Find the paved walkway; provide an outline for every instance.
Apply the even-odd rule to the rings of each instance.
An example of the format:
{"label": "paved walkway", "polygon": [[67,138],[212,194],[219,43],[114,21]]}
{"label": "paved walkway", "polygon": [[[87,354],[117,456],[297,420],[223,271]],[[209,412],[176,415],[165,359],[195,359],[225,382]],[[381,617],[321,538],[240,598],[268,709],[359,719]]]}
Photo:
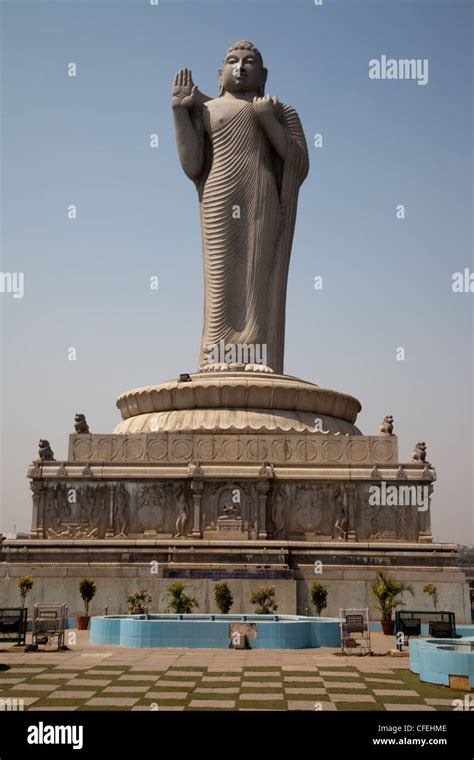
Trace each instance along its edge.
{"label": "paved walkway", "polygon": [[28,710],[218,710],[400,710],[415,711],[453,710],[453,699],[462,699],[465,694],[447,688],[427,685],[409,671],[407,658],[390,657],[385,653],[394,648],[394,639],[373,633],[372,640],[375,656],[337,656],[338,650],[327,648],[304,650],[140,649],[90,645],[87,632],[77,632],[76,645],[69,644],[69,651],[24,652],[12,647],[0,649],[0,708],[17,707]]}

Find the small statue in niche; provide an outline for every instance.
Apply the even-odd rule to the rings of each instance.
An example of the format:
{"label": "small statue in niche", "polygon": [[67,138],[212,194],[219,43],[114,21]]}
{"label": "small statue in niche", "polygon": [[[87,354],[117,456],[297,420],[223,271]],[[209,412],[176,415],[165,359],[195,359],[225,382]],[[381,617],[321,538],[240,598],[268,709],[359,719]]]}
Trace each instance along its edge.
{"label": "small statue in niche", "polygon": [[39,458],[43,461],[55,461],[54,454],[51,448],[48,440],[44,439],[39,439],[38,450]]}
{"label": "small statue in niche", "polygon": [[273,505],[272,512],[272,519],[275,526],[274,535],[275,538],[283,537],[285,533],[285,518],[284,514],[286,502],[281,489],[278,489]]}
{"label": "small statue in niche", "polygon": [[394,424],[393,416],[389,415],[390,416],[385,416],[379,430],[380,430],[380,433],[389,435],[393,435],[393,426],[394,428],[393,422]]}
{"label": "small statue in niche", "polygon": [[125,532],[126,526],[128,519],[129,505],[130,497],[124,484],[121,483],[116,495],[116,504],[115,519],[114,521],[119,531],[114,537],[118,538],[122,537],[126,538],[128,536]]}
{"label": "small statue in niche", "polygon": [[222,508],[222,519],[230,519],[234,518],[234,519],[239,517],[239,509],[237,506],[231,505],[227,505]]}
{"label": "small statue in niche", "polygon": [[342,483],[336,490],[334,496],[334,500],[336,515],[336,521],[334,527],[335,532],[340,535],[336,536],[341,540],[347,540],[348,532],[347,505],[347,491]]}
{"label": "small statue in niche", "polygon": [[186,530],[189,519],[189,512],[187,496],[183,487],[179,487],[175,494],[176,502],[178,506],[178,517],[176,523],[176,532],[174,537],[186,537]]}
{"label": "small statue in niche", "polygon": [[75,432],[78,434],[89,434],[89,427],[87,423],[85,415],[80,413],[76,413],[74,422]]}
{"label": "small statue in niche", "polygon": [[411,462],[417,462],[426,463],[426,451],[427,447],[425,442],[418,442],[416,445],[414,450],[411,456]]}

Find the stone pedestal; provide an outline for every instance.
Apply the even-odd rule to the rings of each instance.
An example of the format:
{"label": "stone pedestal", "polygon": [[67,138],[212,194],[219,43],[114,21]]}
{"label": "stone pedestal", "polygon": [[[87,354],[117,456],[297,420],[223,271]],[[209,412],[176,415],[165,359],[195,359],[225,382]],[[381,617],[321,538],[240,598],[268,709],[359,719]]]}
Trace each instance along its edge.
{"label": "stone pedestal", "polygon": [[[436,473],[425,461],[400,464],[396,435],[363,436],[354,423],[361,405],[355,398],[287,376],[244,372],[210,372],[191,375],[189,383],[174,381],[126,392],[116,401],[124,419],[112,434],[79,433],[70,436],[68,461],[35,461],[28,470],[33,492],[33,535],[38,538],[133,539],[148,537],[205,540],[250,540],[430,542],[430,498]],[[222,518],[230,504],[238,509],[238,523],[226,525]]]}

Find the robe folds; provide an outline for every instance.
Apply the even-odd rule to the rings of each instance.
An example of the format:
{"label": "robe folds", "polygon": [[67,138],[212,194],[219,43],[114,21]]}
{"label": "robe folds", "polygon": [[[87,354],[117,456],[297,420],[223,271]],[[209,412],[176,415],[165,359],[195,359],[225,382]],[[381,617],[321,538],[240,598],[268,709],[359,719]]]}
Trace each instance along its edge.
{"label": "robe folds", "polygon": [[202,142],[205,157],[202,175],[196,181],[200,204],[201,230],[204,267],[204,321],[199,368],[206,369],[208,352],[223,341],[227,344],[265,347],[268,367],[279,373],[283,372],[285,312],[288,270],[294,230],[299,189],[308,172],[308,154],[304,135],[297,113],[289,106],[280,103],[276,114],[287,135],[286,155],[284,161],[276,153],[257,118],[252,103],[242,100],[242,106],[229,122],[213,131],[210,138],[204,132],[199,114],[194,115],[193,122]]}

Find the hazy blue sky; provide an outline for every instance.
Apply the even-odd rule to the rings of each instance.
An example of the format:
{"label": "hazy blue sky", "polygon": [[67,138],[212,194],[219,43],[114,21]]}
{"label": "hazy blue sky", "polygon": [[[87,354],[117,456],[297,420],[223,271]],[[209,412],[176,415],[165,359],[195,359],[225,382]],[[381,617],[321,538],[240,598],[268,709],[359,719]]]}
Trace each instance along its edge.
{"label": "hazy blue sky", "polygon": [[[227,47],[237,39],[250,39],[260,48],[269,71],[267,90],[299,111],[310,149],[310,173],[301,192],[288,289],[285,372],[356,395],[364,406],[357,423],[364,433],[376,434],[383,415],[394,414],[402,461],[408,461],[415,442],[425,440],[438,477],[432,504],[433,533],[439,539],[473,543],[473,294],[451,292],[452,272],[474,269],[472,222],[473,137],[472,110],[472,3],[430,0],[364,2],[327,0],[318,8],[312,0],[225,2],[162,0],[156,8],[144,0],[2,2],[3,92],[2,105],[3,271],[25,272],[25,297],[2,294],[2,514],[0,529],[30,529],[31,499],[25,474],[41,436],[49,439],[57,459],[65,458],[75,411],[85,412],[93,432],[111,432],[120,419],[114,400],[124,389],[159,382],[196,369],[201,332],[202,282],[198,204],[194,186],[181,171],[175,147],[170,106],[171,78],[180,67],[191,67],[196,84],[211,97],[217,95],[217,72]],[[368,79],[368,60],[381,57],[429,59],[429,82]],[[77,204],[78,219],[67,220],[67,205]],[[406,205],[406,219],[396,220],[396,204]],[[159,292],[149,290],[149,277],[160,277]],[[314,291],[314,276],[323,275],[324,290]],[[67,63],[77,64],[77,78],[67,77]],[[149,148],[149,135],[159,134],[159,149]],[[315,133],[323,134],[323,149],[312,145]],[[396,348],[406,349],[406,361],[396,361]],[[70,346],[77,349],[77,361],[67,360]]]}

